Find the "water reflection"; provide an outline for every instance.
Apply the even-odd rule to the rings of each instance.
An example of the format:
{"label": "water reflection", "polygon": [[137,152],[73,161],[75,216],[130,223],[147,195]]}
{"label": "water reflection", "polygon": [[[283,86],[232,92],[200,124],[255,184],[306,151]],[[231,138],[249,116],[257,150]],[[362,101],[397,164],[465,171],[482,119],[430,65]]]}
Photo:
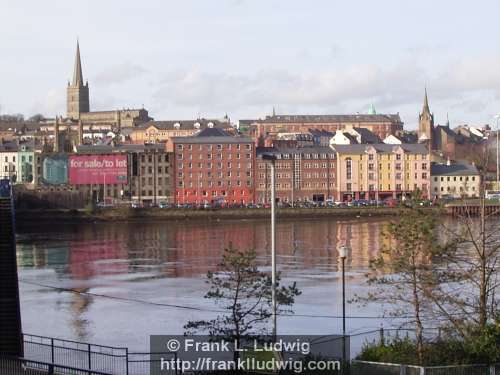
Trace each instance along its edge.
{"label": "water reflection", "polygon": [[[270,227],[266,220],[253,221],[112,223],[87,223],[58,226],[49,225],[25,226],[18,228],[18,261],[22,279],[76,290],[151,301],[166,301],[196,306],[205,303],[203,278],[207,271],[215,268],[225,247],[231,245],[241,249],[254,248],[262,266],[269,267]],[[297,310],[318,312],[323,308],[334,309],[336,300],[307,299],[321,294],[324,288],[338,287],[339,267],[337,249],[342,243],[352,248],[346,263],[350,285],[360,285],[370,260],[376,256],[383,242],[381,232],[386,222],[378,219],[331,220],[282,220],[277,226],[278,266],[286,279],[299,280],[307,292],[298,302]],[[132,306],[82,295],[48,290],[41,287],[21,285],[23,304],[23,324],[35,333],[87,340],[100,336],[97,327],[104,321],[108,322],[110,331],[118,330],[126,340],[133,340],[135,327],[132,323],[139,316],[157,313],[147,306]],[[44,308],[44,322],[40,321],[40,314],[32,312],[40,307]],[[149,327],[153,333],[159,327]],[[173,316],[179,316],[176,312],[168,312]]]}

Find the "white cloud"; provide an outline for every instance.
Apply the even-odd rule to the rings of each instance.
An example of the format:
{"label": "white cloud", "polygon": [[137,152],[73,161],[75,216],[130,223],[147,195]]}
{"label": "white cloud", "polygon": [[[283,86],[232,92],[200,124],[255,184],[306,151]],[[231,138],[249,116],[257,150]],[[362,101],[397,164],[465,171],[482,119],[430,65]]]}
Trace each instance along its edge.
{"label": "white cloud", "polygon": [[96,85],[101,86],[107,86],[112,85],[121,84],[134,79],[141,77],[148,72],[148,70],[139,65],[128,62],[125,62],[120,64],[108,67],[96,75],[92,80]]}

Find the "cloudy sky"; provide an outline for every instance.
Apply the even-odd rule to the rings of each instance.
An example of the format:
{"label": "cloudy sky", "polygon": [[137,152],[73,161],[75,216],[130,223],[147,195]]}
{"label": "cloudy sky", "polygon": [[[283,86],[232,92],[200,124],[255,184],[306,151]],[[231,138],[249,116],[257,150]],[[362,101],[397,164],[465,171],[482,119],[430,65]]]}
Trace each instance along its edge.
{"label": "cloudy sky", "polygon": [[422,105],[424,86],[428,88],[430,103],[438,122],[444,123],[448,112],[452,126],[461,123],[482,124],[491,122],[493,114],[500,113],[500,0],[424,0],[412,1],[390,0],[300,0],[88,0],[82,1],[54,0],[0,0],[0,112],[32,114],[40,112],[49,116],[65,113],[65,86],[72,73],[76,39],[80,40],[84,78],[89,80],[92,110],[140,107],[144,105],[155,119],[187,119],[197,117],[222,117],[226,112],[233,119],[262,117],[271,113],[273,105],[278,113],[309,114],[332,114],[366,112],[371,102],[380,113],[400,113],[408,128],[414,128]]}

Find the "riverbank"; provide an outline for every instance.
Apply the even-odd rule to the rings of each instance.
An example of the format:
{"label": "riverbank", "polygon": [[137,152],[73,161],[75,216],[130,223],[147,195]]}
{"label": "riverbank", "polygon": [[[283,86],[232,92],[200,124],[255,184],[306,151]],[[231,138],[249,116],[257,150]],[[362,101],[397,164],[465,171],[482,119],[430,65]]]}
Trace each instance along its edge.
{"label": "riverbank", "polygon": [[[175,220],[226,220],[270,218],[270,209],[180,209],[140,208],[107,208],[92,212],[88,210],[67,210],[61,209],[45,210],[17,210],[15,219],[19,222],[27,222],[48,221],[52,222],[109,221]],[[388,207],[352,207],[348,208],[291,208],[277,209],[277,218],[310,218],[343,217],[353,218],[360,217],[372,217],[393,216],[397,209]],[[433,208],[429,210],[438,210]]]}

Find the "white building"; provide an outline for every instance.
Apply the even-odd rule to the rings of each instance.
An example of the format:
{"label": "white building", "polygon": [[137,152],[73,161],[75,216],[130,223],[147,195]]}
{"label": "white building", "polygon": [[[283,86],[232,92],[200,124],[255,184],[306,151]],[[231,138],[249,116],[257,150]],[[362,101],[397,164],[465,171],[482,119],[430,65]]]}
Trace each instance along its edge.
{"label": "white building", "polygon": [[433,163],[431,167],[431,196],[439,198],[447,197],[458,198],[468,198],[479,197],[481,180],[479,172],[475,166],[467,163],[459,163],[451,164],[449,161],[445,164]]}

